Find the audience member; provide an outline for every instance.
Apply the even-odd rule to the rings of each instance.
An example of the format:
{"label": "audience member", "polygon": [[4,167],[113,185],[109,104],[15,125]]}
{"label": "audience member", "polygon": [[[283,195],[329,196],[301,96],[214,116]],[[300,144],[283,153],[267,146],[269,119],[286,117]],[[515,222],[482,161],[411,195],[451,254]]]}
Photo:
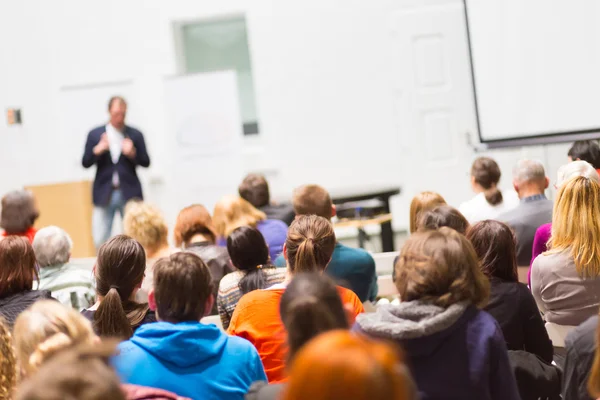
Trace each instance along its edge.
{"label": "audience member", "polygon": [[[596,398],[600,398],[600,347],[596,345],[593,362],[589,378],[587,387],[590,394]],[[596,338],[595,342],[596,344],[600,342],[600,326],[596,325],[595,334]],[[596,322],[597,324],[597,317]]]}
{"label": "audience member", "polygon": [[100,247],[94,271],[96,281],[97,301],[91,308],[82,311],[83,315],[93,322],[95,332],[101,336],[117,337],[123,339],[128,339],[141,324],[157,321],[154,312],[150,310],[147,303],[138,303],[134,300],[137,292],[141,286],[146,266],[146,257],[143,247],[135,240],[125,235],[117,235],[106,242]]}
{"label": "audience member", "polygon": [[199,257],[190,253],[177,253],[157,261],[154,267],[154,288],[149,295],[149,301],[160,322],[145,325],[136,331],[131,339],[119,345],[120,354],[115,357],[113,363],[122,381],[172,391],[192,398],[241,399],[254,381],[266,378],[259,356],[253,346],[245,340],[227,335],[214,325],[207,325],[197,322],[210,312],[214,298],[212,292],[210,270]]}
{"label": "audience member", "polygon": [[41,301],[36,303],[22,313],[16,320],[14,330],[14,346],[16,355],[18,372],[21,377],[26,377],[34,374],[44,362],[62,350],[82,344],[92,345],[98,341],[89,321],[76,311],[54,301]]}
{"label": "audience member", "polygon": [[504,212],[506,212],[518,206],[518,198],[513,191],[503,193],[498,187],[501,175],[500,169],[495,160],[487,157],[479,157],[473,162],[471,170],[471,185],[473,190],[477,195],[470,200],[461,204],[459,210],[466,218],[472,224],[481,220],[490,219],[494,219]]}
{"label": "audience member", "polygon": [[548,251],[535,259],[531,271],[531,289],[539,309],[544,313],[546,321],[562,325],[578,325],[590,317],[597,314],[600,302],[598,295],[600,288],[600,184],[595,180],[580,176],[571,179],[562,185],[558,192],[552,220],[552,234]]}
{"label": "audience member", "polygon": [[263,175],[252,173],[246,176],[240,185],[238,189],[240,196],[261,211],[265,213],[268,219],[280,220],[284,222],[289,226],[295,218],[295,214],[292,206],[288,204],[275,204],[270,201],[270,193],[268,183]]}
{"label": "audience member", "polygon": [[267,219],[266,214],[253,206],[249,202],[238,196],[224,196],[215,206],[213,216],[214,226],[217,233],[219,235],[218,244],[225,246],[227,237],[237,228],[243,226],[247,226],[255,228],[259,230],[265,239],[269,247],[269,252],[271,260],[275,260],[282,252],[282,248],[285,241],[288,227],[285,223],[279,220],[271,219]]}
{"label": "audience member", "polygon": [[[345,287],[353,291],[363,302],[376,300],[378,291],[376,269],[373,257],[366,250],[352,248],[336,242],[332,257],[325,272],[334,279],[338,285]],[[316,215],[329,220],[335,215],[335,207],[328,192],[319,185],[305,185],[294,190],[293,203],[296,215]],[[282,254],[275,262],[278,267],[284,267],[286,262]]]}
{"label": "audience member", "polygon": [[70,263],[71,253],[73,243],[68,233],[56,226],[51,226],[40,229],[33,240],[33,247],[39,268],[39,282],[38,289],[51,291],[52,296],[66,306],[79,310],[93,305],[95,301],[95,289],[91,271],[86,267]]}
{"label": "audience member", "polygon": [[533,242],[536,231],[541,225],[551,222],[553,202],[547,199],[544,193],[549,184],[549,180],[546,176],[543,164],[538,161],[525,159],[518,162],[513,171],[513,186],[520,199],[520,203],[517,207],[498,216],[498,220],[503,221],[513,229],[516,237],[517,261],[517,266],[527,266],[531,262]]}
{"label": "audience member", "polygon": [[220,281],[217,300],[217,306],[224,330],[227,329],[236,306],[242,296],[254,290],[266,288],[284,281],[286,276],[285,269],[277,268],[270,264],[268,247],[261,233],[256,229],[249,227],[240,227],[233,231],[227,239],[227,250],[231,258],[231,263],[239,270],[228,274]]}
{"label": "audience member", "polygon": [[471,244],[464,236],[449,228],[443,227],[436,231],[417,232],[409,237],[400,254],[400,258],[395,266],[396,276],[395,282],[400,294],[401,304],[378,307],[377,312],[358,316],[355,329],[370,336],[397,341],[404,349],[422,399],[454,398],[464,400],[505,399],[520,399],[509,361],[505,342],[497,322],[489,314],[478,310],[487,303],[489,292],[489,283],[479,268],[476,254]]}
{"label": "audience member", "polygon": [[1,316],[0,318],[0,400],[10,400],[14,397],[13,393],[16,383],[16,363],[10,330],[10,329]]}
{"label": "audience member", "polygon": [[16,236],[10,236],[0,241],[0,316],[4,317],[9,327],[13,326],[15,320],[19,314],[32,304],[38,300],[51,298],[51,293],[46,290],[32,290],[33,286],[34,280],[38,280],[38,275],[34,251],[27,238]]}
{"label": "audience member", "polygon": [[[597,386],[598,371],[597,366],[593,368],[599,358],[594,354],[598,351],[597,338],[599,322],[598,314],[587,320],[569,333],[565,340],[566,355],[563,370],[562,395],[562,400],[593,400],[600,397],[600,394],[595,390],[587,390],[592,389],[592,385]],[[589,394],[593,392],[593,396]]]}
{"label": "audience member", "polygon": [[447,205],[441,205],[424,212],[418,222],[418,230],[435,230],[445,226],[451,228],[464,235],[465,235],[469,227],[469,223],[465,217],[455,208]]}
{"label": "audience member", "polygon": [[482,272],[488,277],[491,285],[490,299],[484,309],[494,317],[499,323],[509,350],[523,350],[536,355],[547,363],[551,363],[553,359],[553,347],[534,299],[526,285],[518,282],[515,246],[515,239],[511,230],[508,226],[501,222],[490,220],[486,220],[477,223],[467,232],[467,237],[471,242],[478,257]]}
{"label": "audience member", "polygon": [[578,160],[585,161],[591,164],[596,171],[600,170],[600,147],[597,141],[593,140],[583,140],[581,141],[576,141],[568,151],[568,158],[570,162]]}
{"label": "audience member", "polygon": [[127,203],[125,207],[125,213],[123,219],[123,224],[124,234],[132,238],[140,243],[144,249],[147,263],[145,275],[141,289],[137,292],[136,301],[141,302],[148,302],[148,293],[152,286],[152,267],[155,261],[160,258],[171,254],[172,250],[169,245],[168,240],[168,229],[167,224],[161,212],[155,207],[142,201],[132,200]]}
{"label": "audience member", "polygon": [[353,335],[346,331],[332,331],[319,336],[309,343],[301,350],[292,364],[289,383],[281,399],[286,400],[302,400],[306,399],[317,400],[341,399],[364,400],[414,400],[418,398],[411,389],[412,383],[400,356],[400,352],[389,345]]}
{"label": "audience member", "polygon": [[410,214],[409,229],[411,234],[417,231],[417,225],[423,212],[430,210],[438,206],[447,204],[444,198],[439,194],[435,192],[429,191],[425,191],[417,194],[412,200],[410,206]]}
{"label": "audience member", "polygon": [[[212,279],[213,294],[216,299],[221,279],[228,274],[237,270],[232,266],[227,249],[216,244],[217,235],[213,227],[212,219],[205,207],[199,204],[195,204],[184,208],[179,214],[177,218],[174,230],[174,237],[175,245],[186,251],[194,253],[200,257],[209,268],[211,273]],[[215,302],[211,311],[211,315],[217,314],[217,303]]]}
{"label": "audience member", "polygon": [[[229,328],[227,333],[249,340],[256,348],[261,358],[270,383],[284,382],[287,378],[285,371],[285,361],[288,351],[286,344],[286,333],[279,314],[280,300],[290,279],[297,273],[308,272],[315,272],[322,273],[331,259],[336,241],[333,227],[327,219],[314,215],[301,215],[291,224],[283,253],[288,265],[288,278],[284,283],[272,286],[263,290],[256,290],[247,294],[241,298],[233,314]],[[362,304],[356,295],[351,291],[338,286],[338,291],[343,302],[350,309],[354,317],[364,311]]]}
{"label": "audience member", "polygon": [[[582,176],[600,183],[600,179],[596,171],[591,164],[585,161],[574,161],[560,167],[557,174],[557,180],[555,186],[557,189],[561,187],[563,183],[577,176]],[[532,257],[530,262],[530,266],[537,256],[547,251],[547,244],[551,235],[551,223],[547,223],[539,227],[536,232],[535,235],[532,248]],[[528,272],[528,282],[530,282],[531,267]]]}
{"label": "audience member", "polygon": [[4,237],[11,235],[26,237],[31,244],[37,231],[33,226],[36,220],[39,216],[39,212],[35,203],[35,200],[32,192],[25,190],[16,190],[6,194],[1,201],[0,226],[4,231],[0,234]]}

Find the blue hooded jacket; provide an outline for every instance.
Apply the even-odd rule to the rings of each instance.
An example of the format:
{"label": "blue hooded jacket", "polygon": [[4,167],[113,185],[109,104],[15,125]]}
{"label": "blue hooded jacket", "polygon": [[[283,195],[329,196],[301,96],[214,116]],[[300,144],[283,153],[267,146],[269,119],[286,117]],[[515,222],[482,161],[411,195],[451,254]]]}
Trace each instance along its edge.
{"label": "blue hooded jacket", "polygon": [[242,399],[254,381],[267,380],[259,355],[251,343],[242,338],[229,336],[214,325],[207,325],[196,322],[184,322],[175,324],[166,322],[158,322],[143,325],[137,330],[132,338],[118,345],[119,353],[113,360],[113,364],[122,382],[163,389],[193,399]]}

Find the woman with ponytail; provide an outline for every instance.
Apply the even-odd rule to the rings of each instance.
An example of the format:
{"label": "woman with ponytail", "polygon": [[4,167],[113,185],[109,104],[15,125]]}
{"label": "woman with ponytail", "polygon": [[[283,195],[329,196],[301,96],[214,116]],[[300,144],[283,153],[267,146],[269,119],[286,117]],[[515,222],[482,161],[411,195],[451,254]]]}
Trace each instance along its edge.
{"label": "woman with ponytail", "polygon": [[[333,253],[336,241],[335,234],[331,222],[322,217],[311,215],[302,215],[293,222],[289,229],[283,252],[287,265],[287,277],[285,281],[262,290],[256,290],[243,296],[238,303],[232,317],[228,330],[229,334],[242,337],[248,340],[257,348],[270,383],[283,382],[287,380],[285,369],[285,361],[288,356],[288,348],[286,344],[286,332],[279,313],[280,302],[288,284],[297,273],[323,273],[329,262]],[[337,290],[343,304],[348,308],[352,324],[357,315],[364,311],[362,304],[358,298],[352,291],[338,286]]]}
{"label": "woman with ponytail", "polygon": [[129,339],[137,328],[143,324],[156,321],[155,313],[150,310],[147,303],[136,303],[135,297],[143,282],[146,263],[146,257],[143,247],[135,240],[125,235],[117,235],[100,247],[94,271],[96,281],[97,301],[93,307],[82,311],[83,315],[92,321],[95,332],[99,335],[105,337],[115,337],[121,339]]}
{"label": "woman with ponytail", "polygon": [[472,190],[477,194],[472,199],[461,204],[459,210],[467,219],[471,225],[481,220],[492,219],[496,219],[499,215],[516,207],[519,205],[519,199],[517,194],[514,190],[510,191],[502,192],[498,187],[501,175],[501,171],[496,161],[491,158],[485,157],[479,157],[473,162],[471,170],[471,182]]}
{"label": "woman with ponytail", "polygon": [[284,281],[287,272],[282,268],[275,268],[270,262],[269,251],[263,236],[257,229],[249,227],[241,227],[234,230],[227,239],[227,250],[231,258],[231,262],[238,270],[227,275],[220,280],[217,301],[218,310],[224,329],[228,328],[232,316],[239,299],[245,294],[258,289],[263,289]]}

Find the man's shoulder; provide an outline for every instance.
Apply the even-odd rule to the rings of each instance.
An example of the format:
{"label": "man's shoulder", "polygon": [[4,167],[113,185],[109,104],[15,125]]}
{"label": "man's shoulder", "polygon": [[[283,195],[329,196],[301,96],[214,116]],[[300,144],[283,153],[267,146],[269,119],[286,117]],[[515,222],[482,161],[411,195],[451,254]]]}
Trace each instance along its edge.
{"label": "man's shoulder", "polygon": [[90,130],[91,131],[87,134],[90,136],[99,136],[106,131],[106,125],[100,125],[102,126],[98,126]]}
{"label": "man's shoulder", "polygon": [[142,132],[138,129],[134,127],[127,125],[126,124],[125,129],[126,133],[130,136],[136,136],[140,137],[143,136]]}
{"label": "man's shoulder", "polygon": [[358,264],[375,264],[374,260],[370,253],[363,249],[359,248],[355,248],[346,246],[339,243],[334,250],[334,256],[338,261],[343,262],[352,262]]}

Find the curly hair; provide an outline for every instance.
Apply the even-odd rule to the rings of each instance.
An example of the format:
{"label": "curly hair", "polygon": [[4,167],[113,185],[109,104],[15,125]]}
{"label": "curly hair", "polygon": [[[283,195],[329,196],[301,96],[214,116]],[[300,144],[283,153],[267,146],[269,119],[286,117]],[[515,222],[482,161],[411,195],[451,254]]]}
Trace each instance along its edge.
{"label": "curly hair", "polygon": [[32,192],[25,190],[17,190],[8,193],[1,199],[0,227],[10,234],[19,234],[25,232],[32,227],[39,216],[39,211],[35,203],[35,199]]}
{"label": "curly hair", "polygon": [[12,344],[12,340],[9,328],[2,317],[0,317],[0,400],[10,400],[16,383],[16,362]]}
{"label": "curly hair", "polygon": [[123,220],[124,233],[139,242],[145,250],[150,259],[151,255],[168,246],[168,229],[167,224],[160,210],[154,206],[144,202],[138,201],[130,201],[125,208],[125,214]]}

